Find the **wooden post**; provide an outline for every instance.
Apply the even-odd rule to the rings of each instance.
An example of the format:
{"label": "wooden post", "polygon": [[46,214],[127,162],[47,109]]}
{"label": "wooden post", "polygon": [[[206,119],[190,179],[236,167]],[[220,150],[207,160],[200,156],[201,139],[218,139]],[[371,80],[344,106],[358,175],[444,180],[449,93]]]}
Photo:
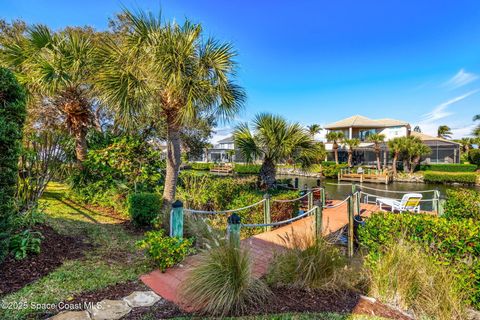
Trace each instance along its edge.
{"label": "wooden post", "polygon": [[361,194],[359,190],[358,192],[357,190],[355,199],[356,201],[356,215],[360,216],[361,212]]}
{"label": "wooden post", "polygon": [[299,187],[299,180],[297,176],[294,180],[294,185],[295,189],[298,189]]}
{"label": "wooden post", "polygon": [[321,181],[322,180],[318,179],[316,181],[316,186],[319,187],[321,186]]}
{"label": "wooden post", "polygon": [[315,234],[317,239],[321,237],[322,237],[322,229],[323,209],[323,203],[320,203],[320,206],[316,206],[314,210],[315,214]]}
{"label": "wooden post", "polygon": [[308,211],[312,209],[313,207],[313,191],[309,191],[307,195],[308,207]]}
{"label": "wooden post", "polygon": [[347,246],[348,250],[348,257],[352,257],[353,256],[354,246],[354,218],[353,203],[354,205],[353,199],[353,195],[351,195],[348,199],[348,242]]}
{"label": "wooden post", "polygon": [[439,201],[438,192],[437,189],[434,193],[434,197],[432,201],[432,210],[437,213],[438,216],[438,211],[439,207],[438,209]]}
{"label": "wooden post", "polygon": [[170,236],[173,237],[183,238],[183,226],[184,222],[183,213],[183,204],[181,201],[177,200],[172,204],[172,208],[170,216]]}
{"label": "wooden post", "polygon": [[321,204],[322,208],[326,203],[326,199],[325,190],[323,187],[321,190]]}
{"label": "wooden post", "polygon": [[[270,204],[270,196],[267,192],[264,196],[265,201],[264,204],[264,223],[267,224],[271,223],[271,219]],[[265,227],[265,231],[270,231],[271,229],[270,225],[269,227]]]}
{"label": "wooden post", "polygon": [[227,237],[230,243],[236,247],[240,247],[240,237],[241,221],[241,217],[239,216],[235,213],[234,213],[227,218],[228,227],[227,225]]}

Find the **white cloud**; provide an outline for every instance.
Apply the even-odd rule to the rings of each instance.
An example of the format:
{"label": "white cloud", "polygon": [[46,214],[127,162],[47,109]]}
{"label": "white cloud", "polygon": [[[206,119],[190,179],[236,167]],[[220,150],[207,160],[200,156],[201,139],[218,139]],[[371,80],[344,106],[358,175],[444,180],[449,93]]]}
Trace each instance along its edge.
{"label": "white cloud", "polygon": [[467,72],[463,69],[460,69],[454,76],[444,83],[444,87],[445,86],[451,89],[455,89],[466,85],[478,79],[478,75],[477,75],[473,73]]}

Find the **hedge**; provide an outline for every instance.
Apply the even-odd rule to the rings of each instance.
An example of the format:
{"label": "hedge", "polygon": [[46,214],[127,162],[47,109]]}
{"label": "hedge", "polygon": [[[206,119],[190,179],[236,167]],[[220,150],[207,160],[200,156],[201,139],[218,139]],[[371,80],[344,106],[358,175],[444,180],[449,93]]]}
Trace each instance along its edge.
{"label": "hedge", "polygon": [[434,183],[454,183],[471,184],[475,184],[477,177],[476,173],[470,172],[455,172],[457,173],[449,172],[424,171],[424,181]]}
{"label": "hedge", "polygon": [[261,165],[251,164],[235,164],[234,168],[234,172],[238,173],[247,174],[258,174],[260,171]]}
{"label": "hedge", "polygon": [[477,165],[473,164],[431,164],[427,165],[421,165],[419,169],[419,170],[424,171],[448,172],[475,172],[477,169]]}
{"label": "hedge", "polygon": [[476,164],[474,165],[480,166],[480,149],[473,149],[469,151],[468,155],[468,159],[471,164]]}
{"label": "hedge", "polygon": [[206,171],[212,169],[214,165],[214,163],[196,162],[190,163],[191,169],[196,170],[204,170]]}
{"label": "hedge", "polygon": [[471,218],[477,221],[480,221],[480,192],[473,190],[460,188],[458,189],[451,189],[447,190],[447,199],[445,205],[445,218]]}
{"label": "hedge", "polygon": [[446,266],[458,278],[461,289],[469,293],[469,303],[476,307],[480,307],[480,224],[471,219],[450,219],[443,217],[437,217],[429,215],[409,214],[398,214],[383,212],[373,214],[358,231],[360,243],[369,250],[368,258],[373,264],[381,254],[383,249],[386,245],[403,238],[409,241],[417,243],[424,249],[426,253],[432,256],[438,264]]}

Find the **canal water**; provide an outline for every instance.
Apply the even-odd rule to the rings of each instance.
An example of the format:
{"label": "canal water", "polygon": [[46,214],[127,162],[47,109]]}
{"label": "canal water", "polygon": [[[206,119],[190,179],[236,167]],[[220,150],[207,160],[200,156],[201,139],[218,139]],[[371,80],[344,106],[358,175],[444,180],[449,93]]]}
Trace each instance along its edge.
{"label": "canal water", "polygon": [[[423,196],[421,204],[421,210],[432,210],[432,200],[434,196],[434,192],[425,192],[431,190],[438,190],[441,197],[446,195],[447,189],[459,188],[460,186],[439,184],[418,183],[398,182],[393,182],[387,185],[371,183],[357,184],[361,190],[375,196],[369,196],[368,201],[375,202],[376,196],[381,197],[385,197],[397,199],[401,198],[406,192],[420,192]],[[334,199],[338,200],[345,199],[352,191],[351,183],[344,181],[345,182],[340,182],[335,179],[320,179],[320,186],[325,189],[327,199]],[[279,180],[287,178],[292,179],[292,185],[295,178],[299,178],[299,188],[306,186],[309,188],[313,188],[317,186],[317,178],[291,175],[278,175]],[[470,186],[465,188],[468,188],[476,189],[480,191],[479,187]],[[365,195],[363,195],[362,203],[365,199]]]}

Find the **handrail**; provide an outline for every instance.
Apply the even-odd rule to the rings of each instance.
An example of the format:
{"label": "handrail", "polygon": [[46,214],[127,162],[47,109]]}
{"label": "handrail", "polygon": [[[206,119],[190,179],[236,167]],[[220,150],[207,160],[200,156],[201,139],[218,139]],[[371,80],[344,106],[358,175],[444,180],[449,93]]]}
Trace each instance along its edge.
{"label": "handrail", "polygon": [[346,202],[351,196],[349,196],[340,202],[336,204],[329,206],[323,206],[323,208],[327,208],[327,209],[331,208],[335,208],[340,206]]}
{"label": "handrail", "polygon": [[316,207],[313,207],[313,208],[308,211],[307,211],[302,214],[292,218],[285,220],[277,222],[268,223],[258,224],[241,224],[242,227],[270,227],[277,226],[293,222],[302,218],[308,215],[316,209]]}

